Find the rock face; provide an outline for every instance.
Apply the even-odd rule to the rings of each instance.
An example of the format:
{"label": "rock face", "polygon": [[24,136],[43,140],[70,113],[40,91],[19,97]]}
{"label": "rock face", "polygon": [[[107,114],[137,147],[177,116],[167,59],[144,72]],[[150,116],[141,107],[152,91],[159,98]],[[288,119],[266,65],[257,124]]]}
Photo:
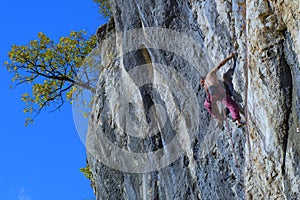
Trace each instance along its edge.
{"label": "rock face", "polygon": [[[262,1],[249,1],[248,6],[247,15],[249,16],[248,29],[248,49],[249,55],[247,103],[249,124],[248,126],[249,134],[249,153],[246,164],[246,196],[250,198],[263,198],[267,196],[272,199],[298,199],[300,194],[299,147],[299,117],[299,42],[299,1],[294,1],[289,3],[281,1],[276,2]],[[252,16],[250,19],[250,12]]]}
{"label": "rock face", "polygon": [[[98,199],[294,199],[300,199],[300,75],[300,20],[300,2],[296,0],[287,1],[253,0],[241,1],[195,0],[135,1],[111,0],[113,16],[111,22],[97,31],[104,66],[101,70],[93,111],[91,115],[86,143],[89,164],[94,177],[92,181]],[[205,92],[203,88],[199,88],[199,79],[232,51],[237,53],[236,59],[230,61],[218,72],[220,77],[226,72],[234,71],[232,82],[234,89],[234,98],[239,105],[243,120],[247,122],[244,128],[238,128],[229,118],[225,121],[223,130],[208,114],[203,107]]]}

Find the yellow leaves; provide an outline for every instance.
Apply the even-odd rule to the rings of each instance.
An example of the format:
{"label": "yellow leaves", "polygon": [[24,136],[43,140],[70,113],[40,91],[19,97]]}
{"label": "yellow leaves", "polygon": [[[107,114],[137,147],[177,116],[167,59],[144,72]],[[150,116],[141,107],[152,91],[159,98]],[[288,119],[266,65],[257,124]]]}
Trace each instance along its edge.
{"label": "yellow leaves", "polygon": [[34,84],[32,88],[32,90],[34,94],[39,92],[40,88],[41,85],[39,84]]}
{"label": "yellow leaves", "polygon": [[33,48],[37,48],[38,46],[38,41],[37,40],[34,40],[30,41],[30,46]]}
{"label": "yellow leaves", "polygon": [[29,98],[29,94],[28,93],[24,93],[21,97],[21,100],[24,102],[28,102]]}
{"label": "yellow leaves", "polygon": [[71,31],[70,33],[70,37],[76,37],[76,35],[77,35],[75,31]]}
{"label": "yellow leaves", "polygon": [[12,60],[14,57],[14,52],[12,51],[8,53],[9,60],[10,58]]}
{"label": "yellow leaves", "polygon": [[34,84],[32,87],[32,91],[33,97],[32,99],[36,105],[37,104],[40,107],[46,106],[45,105],[44,103],[53,98],[53,96],[57,95],[59,92],[58,88],[59,89],[58,85],[57,80],[45,79],[42,84]]}
{"label": "yellow leaves", "polygon": [[103,16],[108,17],[111,15],[111,11],[110,2],[109,0],[92,0],[99,5],[99,11]]}
{"label": "yellow leaves", "polygon": [[39,40],[40,44],[40,48],[43,49],[49,44],[53,41],[49,40],[51,39],[47,37],[43,32],[39,32],[38,35]]}
{"label": "yellow leaves", "polygon": [[29,113],[32,114],[33,113],[33,109],[34,108],[31,107],[23,109],[24,114],[25,113]]}
{"label": "yellow leaves", "polygon": [[57,44],[57,48],[62,48],[62,46],[59,42],[59,44]]}
{"label": "yellow leaves", "polygon": [[25,93],[21,96],[24,97],[28,97],[30,95],[27,93]]}
{"label": "yellow leaves", "polygon": [[11,79],[12,81],[13,82],[19,79],[20,79],[20,74],[16,73],[15,73],[13,78]]}
{"label": "yellow leaves", "polygon": [[66,37],[61,37],[59,41],[61,43],[63,43],[65,38]]}
{"label": "yellow leaves", "polygon": [[[89,37],[85,31],[71,31],[69,35],[70,36],[62,37],[56,43],[45,35],[43,32],[39,32],[36,39],[31,41],[26,45],[12,45],[10,52],[8,54],[9,60],[3,63],[9,71],[13,74],[12,82],[16,82],[16,85],[27,83],[31,84],[32,91],[28,93],[24,93],[20,98],[26,103],[26,107],[22,112],[29,114],[37,111],[52,104],[56,106],[62,100],[71,100],[74,95],[75,87],[67,91],[62,91],[74,82],[73,81],[76,72],[79,67],[82,66],[82,62],[95,46],[97,41],[95,36]],[[30,123],[32,119],[28,118],[26,123]]]}
{"label": "yellow leaves", "polygon": [[87,119],[89,115],[89,113],[87,112],[83,113],[82,113],[84,118]]}
{"label": "yellow leaves", "polygon": [[66,93],[66,96],[67,100],[71,100],[73,93],[73,89],[72,89]]}
{"label": "yellow leaves", "polygon": [[39,32],[38,34],[38,38],[42,39],[43,38],[47,36],[42,32]]}
{"label": "yellow leaves", "polygon": [[78,31],[71,31],[69,36],[71,37],[69,38],[79,39],[83,38],[84,35],[86,35],[86,31],[84,30],[79,30],[81,31],[76,32]]}
{"label": "yellow leaves", "polygon": [[[75,57],[74,60],[76,63],[82,63],[82,58],[80,57]],[[77,66],[76,65],[76,67],[77,67]]]}
{"label": "yellow leaves", "polygon": [[90,169],[90,166],[87,164],[85,168],[80,168],[80,172],[82,172],[84,176],[90,180],[93,180],[93,175]]}
{"label": "yellow leaves", "polygon": [[50,85],[51,84],[53,86],[57,86],[57,82],[55,81],[51,81]]}
{"label": "yellow leaves", "polygon": [[66,37],[61,37],[60,39],[60,43],[63,44],[69,44],[71,40],[70,38]]}
{"label": "yellow leaves", "polygon": [[25,119],[25,124],[23,125],[27,126],[28,126],[28,125],[33,123],[33,119],[29,117]]}

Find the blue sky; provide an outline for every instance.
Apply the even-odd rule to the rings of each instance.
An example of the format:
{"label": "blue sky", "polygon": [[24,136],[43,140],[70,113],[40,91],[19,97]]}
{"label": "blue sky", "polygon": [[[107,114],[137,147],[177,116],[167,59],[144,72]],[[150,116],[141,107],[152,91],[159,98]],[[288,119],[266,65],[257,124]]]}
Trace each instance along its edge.
{"label": "blue sky", "polygon": [[94,196],[89,182],[78,169],[85,166],[85,148],[79,138],[73,121],[71,105],[67,104],[59,111],[53,113],[43,112],[37,117],[34,124],[24,128],[24,123],[26,116],[23,112],[24,104],[21,100],[21,94],[30,89],[28,86],[20,86],[14,89],[10,89],[11,80],[12,74],[9,75],[2,63],[7,59],[7,54],[12,44],[26,44],[31,40],[37,38],[37,33],[41,31],[51,38],[56,40],[62,36],[68,35],[70,30],[77,30],[85,29],[89,34],[95,34],[97,27],[104,23],[103,19],[98,13],[97,5],[90,0],[55,0],[49,1],[25,0],[12,0],[8,1],[2,1],[1,5],[0,20],[0,61],[1,65],[0,70],[1,111],[0,120],[0,200],[83,200],[92,198]]}

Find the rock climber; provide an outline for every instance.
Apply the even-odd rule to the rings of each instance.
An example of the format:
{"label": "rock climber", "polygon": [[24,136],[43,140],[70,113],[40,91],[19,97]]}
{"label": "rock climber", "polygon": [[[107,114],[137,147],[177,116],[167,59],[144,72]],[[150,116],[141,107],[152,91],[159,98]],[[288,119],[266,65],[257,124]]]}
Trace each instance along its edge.
{"label": "rock climber", "polygon": [[217,74],[216,74],[219,69],[226,64],[229,60],[235,56],[236,55],[232,52],[229,56],[219,63],[210,71],[208,73],[206,76],[200,78],[200,85],[204,87],[206,92],[206,99],[204,103],[205,108],[211,115],[219,120],[219,122],[223,122],[224,118],[224,116],[219,112],[217,104],[218,102],[222,102],[228,109],[231,115],[233,120],[237,125],[239,127],[243,126],[243,123],[241,123],[241,119],[240,114],[238,108],[238,106],[235,101],[231,98],[230,91],[226,91],[226,90],[222,81],[218,80]]}

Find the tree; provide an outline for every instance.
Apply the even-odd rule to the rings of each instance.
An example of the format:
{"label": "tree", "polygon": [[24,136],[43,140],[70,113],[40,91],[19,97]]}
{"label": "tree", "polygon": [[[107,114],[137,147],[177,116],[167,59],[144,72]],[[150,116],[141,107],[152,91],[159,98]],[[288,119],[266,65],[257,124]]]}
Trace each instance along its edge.
{"label": "tree", "polygon": [[99,5],[99,11],[103,16],[110,17],[111,15],[111,13],[110,0],[92,0]]}
{"label": "tree", "polygon": [[[7,67],[8,71],[14,74],[12,81],[17,83],[15,85],[26,84],[31,84],[32,88],[32,92],[27,92],[22,95],[22,99],[26,105],[23,113],[35,114],[33,118],[30,117],[26,119],[25,125],[32,122],[35,117],[45,108],[53,105],[55,110],[59,109],[66,101],[71,101],[71,97],[75,90],[74,86],[79,86],[92,92],[95,93],[95,89],[90,83],[91,81],[88,76],[84,76],[87,78],[78,79],[77,77],[79,69],[82,68],[87,56],[96,46],[96,36],[87,36],[86,32],[82,31],[77,32],[71,31],[69,36],[60,38],[57,44],[42,32],[38,33],[38,39],[30,41],[30,43],[26,45],[13,45],[10,52],[8,54],[10,60],[3,63]],[[81,75],[87,75],[88,71],[85,68]],[[89,59],[88,63],[97,61]]]}

